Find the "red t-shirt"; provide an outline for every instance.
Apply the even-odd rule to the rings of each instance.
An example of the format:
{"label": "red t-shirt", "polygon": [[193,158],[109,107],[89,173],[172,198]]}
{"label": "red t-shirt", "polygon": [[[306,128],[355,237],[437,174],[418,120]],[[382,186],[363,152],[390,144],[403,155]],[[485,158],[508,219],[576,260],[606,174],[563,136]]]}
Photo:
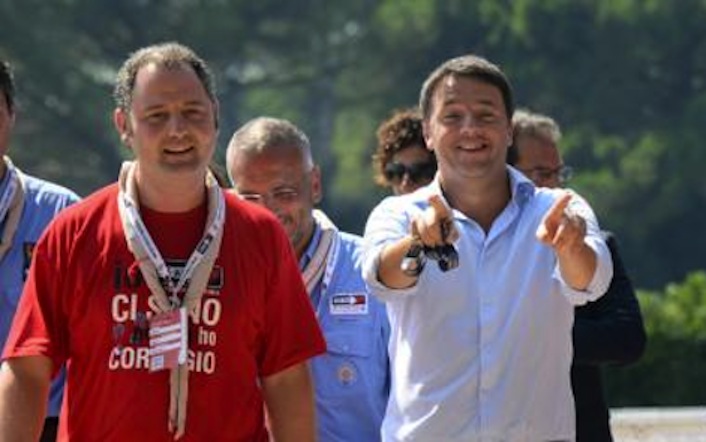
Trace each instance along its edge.
{"label": "red t-shirt", "polygon": [[[51,358],[56,368],[67,361],[68,374],[58,440],[126,441],[130,440],[173,441],[167,430],[169,392],[168,371],[149,373],[146,319],[156,308],[132,253],[128,250],[117,209],[117,186],[111,185],[61,214],[46,232],[35,249],[33,262],[3,358],[43,354]],[[190,371],[185,441],[254,441],[267,439],[259,380],[325,351],[325,345],[303,284],[289,241],[276,219],[264,210],[226,194],[226,218],[221,249],[197,315],[190,317],[188,364]],[[206,218],[206,206],[178,215],[142,210],[143,220],[172,271],[183,265],[202,235]]]}

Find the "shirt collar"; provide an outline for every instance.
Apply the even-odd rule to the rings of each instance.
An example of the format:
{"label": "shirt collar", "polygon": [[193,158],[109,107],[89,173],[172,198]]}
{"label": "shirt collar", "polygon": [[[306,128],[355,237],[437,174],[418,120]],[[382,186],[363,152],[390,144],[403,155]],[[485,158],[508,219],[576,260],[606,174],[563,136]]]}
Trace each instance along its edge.
{"label": "shirt collar", "polygon": [[511,199],[521,208],[530,201],[530,199],[534,196],[535,190],[535,185],[522,173],[508,164],[507,168],[510,181]]}
{"label": "shirt collar", "polygon": [[[507,167],[508,175],[510,181],[511,199],[520,208],[527,204],[534,195],[536,187],[526,176],[514,168],[508,165]],[[419,190],[422,199],[426,201],[427,197],[435,194],[443,197],[448,206],[448,202],[444,198],[437,174],[431,183],[425,187]]]}
{"label": "shirt collar", "polygon": [[314,220],[314,231],[311,239],[301,258],[299,260],[299,265],[300,269],[304,269],[311,260],[312,259],[320,241],[322,233],[322,230],[315,218]]}
{"label": "shirt collar", "polygon": [[[4,172],[0,177],[0,192],[3,190],[9,181],[10,172],[9,167],[6,163],[6,166]],[[0,161],[3,161],[2,157],[0,157]]]}

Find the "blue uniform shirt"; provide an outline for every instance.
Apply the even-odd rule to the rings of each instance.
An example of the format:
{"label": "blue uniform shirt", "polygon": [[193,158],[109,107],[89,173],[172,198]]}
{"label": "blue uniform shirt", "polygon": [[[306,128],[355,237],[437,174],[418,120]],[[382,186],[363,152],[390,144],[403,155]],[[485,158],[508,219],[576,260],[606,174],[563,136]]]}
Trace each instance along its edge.
{"label": "blue uniform shirt", "polygon": [[[0,338],[3,348],[6,341],[12,321],[29,267],[34,246],[43,232],[45,228],[57,213],[79,199],[75,193],[63,187],[22,173],[25,196],[24,205],[18,228],[12,241],[12,245],[0,262]],[[58,416],[63,394],[63,386],[64,374],[63,369],[59,376],[52,385],[47,416]],[[8,184],[9,174],[6,173],[0,185],[0,194]]]}
{"label": "blue uniform shirt", "polygon": [[[360,237],[343,232],[337,232],[338,248],[329,281],[319,281],[311,295],[312,302],[327,343],[328,352],[312,360],[311,367],[315,384],[318,437],[321,442],[340,441],[379,441],[381,424],[387,405],[390,383],[388,351],[389,326],[384,305],[368,293],[361,273],[362,241]],[[321,230],[317,224],[314,235],[299,264],[302,268],[311,258],[321,238]]]}

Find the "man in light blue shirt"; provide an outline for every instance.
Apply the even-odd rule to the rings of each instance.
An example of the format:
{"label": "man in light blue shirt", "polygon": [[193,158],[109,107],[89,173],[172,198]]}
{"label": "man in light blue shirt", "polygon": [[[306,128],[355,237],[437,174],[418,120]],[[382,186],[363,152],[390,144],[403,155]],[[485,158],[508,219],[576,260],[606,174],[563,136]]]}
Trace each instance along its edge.
{"label": "man in light blue shirt", "polygon": [[[364,276],[372,291],[386,303],[391,326],[392,391],[382,431],[384,441],[420,440],[427,441],[570,441],[574,439],[574,414],[569,377],[573,305],[595,300],[605,292],[612,275],[611,258],[591,209],[577,194],[537,188],[521,174],[505,164],[506,151],[512,139],[511,119],[513,106],[510,84],[498,67],[480,57],[466,56],[446,61],[430,75],[423,87],[420,100],[426,144],[436,153],[439,169],[432,184],[406,196],[386,198],[371,214],[365,232]],[[448,258],[450,244],[458,253],[458,268],[453,259],[444,261],[450,269],[434,263],[443,245]]]}
{"label": "man in light blue shirt", "polygon": [[322,196],[320,171],[313,161],[308,140],[304,133],[288,121],[274,118],[258,118],[247,123],[234,134],[227,151],[227,169],[235,190],[245,199],[265,206],[277,215],[287,232],[300,262],[302,275],[327,343],[328,353],[313,359],[311,366],[315,381],[318,436],[320,441],[380,441],[380,428],[389,394],[389,365],[387,349],[390,331],[383,303],[369,295],[361,275],[362,241],[360,237],[338,230],[322,211],[314,209]]}
{"label": "man in light blue shirt", "polygon": [[[58,212],[78,200],[78,196],[70,190],[60,186],[23,173],[13,165],[10,159],[6,154],[9,149],[9,143],[16,116],[14,96],[14,80],[9,64],[0,59],[0,344],[4,346],[30,264],[33,248],[46,227]],[[55,440],[59,411],[62,399],[64,374],[63,370],[52,385],[45,427],[42,436],[42,441]]]}

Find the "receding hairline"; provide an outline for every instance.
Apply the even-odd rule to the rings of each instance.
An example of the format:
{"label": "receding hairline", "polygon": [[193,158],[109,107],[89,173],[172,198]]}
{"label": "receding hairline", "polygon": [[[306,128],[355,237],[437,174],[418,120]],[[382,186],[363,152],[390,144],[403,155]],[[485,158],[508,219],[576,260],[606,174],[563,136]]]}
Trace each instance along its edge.
{"label": "receding hairline", "polygon": [[534,112],[524,109],[518,109],[514,114],[512,120],[513,138],[526,137],[530,137],[551,142],[557,146],[562,136],[561,130],[557,122],[552,118],[543,114]]}
{"label": "receding hairline", "polygon": [[235,183],[231,170],[236,163],[236,159],[250,158],[274,151],[280,151],[297,152],[301,157],[302,164],[307,172],[314,167],[314,163],[309,140],[305,133],[291,122],[287,120],[270,117],[258,117],[247,122],[235,131],[228,144],[226,151],[226,167],[231,183]]}
{"label": "receding hairline", "polygon": [[211,101],[218,107],[215,79],[207,63],[191,48],[176,42],[167,42],[148,46],[139,49],[131,54],[123,63],[117,73],[113,93],[116,107],[128,111],[132,100],[132,95],[138,74],[147,66],[156,66],[168,69],[189,69],[195,74]]}

